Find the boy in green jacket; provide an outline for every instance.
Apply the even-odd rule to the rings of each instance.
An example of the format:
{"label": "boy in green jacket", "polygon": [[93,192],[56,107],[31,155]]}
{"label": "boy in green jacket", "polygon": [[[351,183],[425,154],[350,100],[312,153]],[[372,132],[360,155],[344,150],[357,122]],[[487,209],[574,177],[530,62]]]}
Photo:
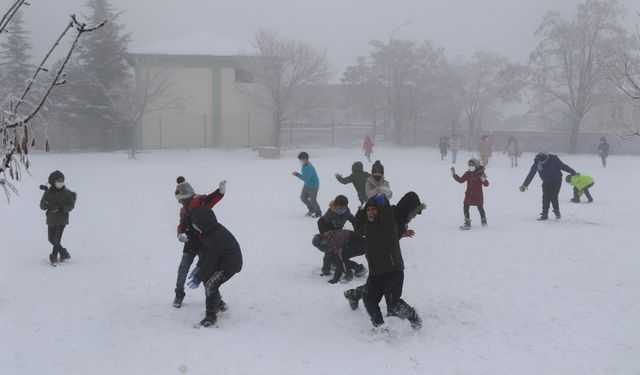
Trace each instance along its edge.
{"label": "boy in green jacket", "polygon": [[571,200],[571,202],[580,203],[580,197],[584,194],[587,198],[589,203],[593,203],[593,199],[588,189],[594,185],[594,180],[592,177],[584,175],[577,174],[575,175],[566,175],[565,181],[573,186],[573,192],[574,196]]}

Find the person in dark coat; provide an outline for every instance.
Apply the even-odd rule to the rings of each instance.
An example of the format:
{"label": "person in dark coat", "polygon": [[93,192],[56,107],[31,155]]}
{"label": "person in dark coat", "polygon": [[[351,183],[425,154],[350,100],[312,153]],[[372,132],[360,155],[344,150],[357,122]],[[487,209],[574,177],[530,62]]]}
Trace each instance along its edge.
{"label": "person in dark coat", "polygon": [[384,295],[389,308],[395,315],[410,322],[413,329],[418,329],[422,328],[422,322],[415,309],[401,299],[404,277],[404,264],[400,248],[397,227],[392,207],[384,194],[378,194],[367,201],[365,205],[365,215],[357,215],[356,220],[362,221],[359,225],[365,236],[366,242],[366,257],[369,268],[369,275],[365,285],[343,292],[353,310],[357,308],[359,296],[362,295],[363,301],[374,328],[383,327],[384,321],[379,304]]}
{"label": "person in dark coat", "polygon": [[487,179],[484,168],[477,159],[470,159],[468,162],[468,170],[462,176],[458,176],[455,171],[455,168],[451,167],[451,172],[454,180],[460,183],[467,182],[467,187],[463,204],[464,222],[462,229],[470,229],[471,225],[470,214],[469,210],[470,206],[477,206],[481,219],[482,226],[487,226],[487,221],[484,209],[483,186],[485,187],[489,186],[489,182]]}
{"label": "person in dark coat", "polygon": [[[317,222],[319,233],[322,234],[329,230],[342,229],[347,222],[349,222],[353,225],[354,217],[351,213],[348,207],[348,199],[343,195],[338,195],[334,200],[329,203],[329,208],[326,212]],[[335,263],[334,259],[326,252],[323,258],[323,263],[321,271],[321,276],[327,276],[331,275],[331,265]]]}
{"label": "person in dark coat", "polygon": [[333,278],[329,280],[329,283],[334,284],[341,280],[342,275],[344,274],[344,282],[351,281],[354,275],[357,277],[363,276],[367,269],[363,265],[351,260],[351,258],[365,254],[365,240],[361,235],[353,231],[341,229],[335,229],[326,231],[321,234],[317,234],[313,237],[312,242],[313,246],[317,248],[328,256],[332,261],[336,263],[336,268]]}
{"label": "person in dark coat", "polygon": [[177,177],[177,184],[175,192],[175,197],[181,205],[179,216],[180,220],[177,230],[177,238],[183,244],[183,252],[179,266],[177,276],[174,301],[173,306],[177,308],[181,308],[185,293],[184,286],[191,266],[197,255],[201,250],[202,246],[198,233],[192,229],[190,214],[192,209],[200,206],[204,206],[211,209],[223,198],[226,190],[226,181],[220,182],[217,190],[207,195],[196,194],[192,186],[187,182],[183,176]]}
{"label": "person in dark coat", "polygon": [[200,236],[202,243],[202,248],[197,265],[189,276],[188,287],[195,289],[203,281],[206,297],[206,305],[205,318],[200,322],[200,326],[209,327],[217,322],[217,313],[227,308],[222,303],[222,298],[219,291],[219,287],[242,269],[243,261],[241,250],[237,240],[223,225],[219,223],[213,211],[205,206],[198,206],[191,210],[191,226]]}
{"label": "person in dark coat", "polygon": [[65,175],[61,172],[57,170],[49,175],[48,179],[49,187],[42,185],[40,187],[44,192],[40,202],[40,208],[46,212],[46,222],[48,229],[48,240],[53,246],[49,259],[52,265],[57,265],[58,261],[62,262],[71,258],[67,249],[62,246],[61,239],[65,228],[69,223],[69,213],[74,209],[76,200],[76,193],[68,189],[65,185]]}
{"label": "person in dark coat", "polygon": [[400,239],[406,237],[412,237],[416,234],[414,231],[408,228],[408,224],[418,215],[421,215],[422,211],[426,208],[426,204],[422,203],[419,197],[415,192],[411,191],[404,195],[393,208],[394,217],[397,225],[397,233]]}
{"label": "person in dark coat", "polygon": [[358,195],[359,200],[361,205],[362,205],[366,202],[367,198],[365,187],[366,181],[371,175],[363,170],[363,166],[362,162],[357,161],[352,164],[352,173],[348,176],[344,177],[339,174],[335,174],[336,179],[343,184],[347,184],[352,183]]}
{"label": "person in dark coat", "polygon": [[450,145],[449,138],[444,136],[441,136],[439,140],[439,144],[438,144],[441,156],[441,160],[444,160],[447,155],[449,148],[450,150]]}
{"label": "person in dark coat", "polygon": [[598,146],[598,153],[601,158],[603,168],[604,167],[606,167],[606,160],[609,154],[610,147],[606,140],[606,137],[602,137]]}
{"label": "person in dark coat", "polygon": [[543,182],[542,185],[543,194],[542,199],[542,212],[538,220],[543,221],[548,219],[548,212],[550,205],[553,205],[553,211],[557,219],[561,219],[558,197],[562,183],[562,170],[572,175],[577,175],[576,171],[562,162],[557,155],[551,154],[542,150],[535,157],[530,171],[522,185],[518,188],[521,192],[525,192],[537,172]]}

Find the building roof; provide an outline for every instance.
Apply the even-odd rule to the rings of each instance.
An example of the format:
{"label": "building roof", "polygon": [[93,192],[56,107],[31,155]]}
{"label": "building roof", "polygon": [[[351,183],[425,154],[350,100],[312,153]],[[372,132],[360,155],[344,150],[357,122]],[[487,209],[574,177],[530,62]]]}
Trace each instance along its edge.
{"label": "building roof", "polygon": [[129,53],[134,54],[173,55],[206,56],[235,56],[247,54],[251,52],[253,48],[249,43],[235,40],[218,35],[204,32],[200,32],[159,42],[136,46],[130,48]]}

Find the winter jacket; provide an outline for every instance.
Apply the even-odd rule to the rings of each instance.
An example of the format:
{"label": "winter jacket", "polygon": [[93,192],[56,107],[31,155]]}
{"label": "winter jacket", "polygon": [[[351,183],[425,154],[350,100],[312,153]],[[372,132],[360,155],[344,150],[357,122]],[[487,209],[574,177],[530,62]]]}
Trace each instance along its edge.
{"label": "winter jacket", "polygon": [[[471,206],[479,206],[483,205],[483,186],[490,186],[488,181],[486,178],[484,166],[480,166],[473,172],[468,171],[461,176],[453,175],[453,177],[457,182],[462,183],[467,182],[467,188],[465,195],[464,204]],[[484,182],[480,179],[484,176],[485,180]]]}
{"label": "winter jacket", "polygon": [[409,215],[414,213],[419,214],[427,207],[421,202],[418,196],[415,192],[408,192],[400,199],[396,205],[392,207],[395,220],[396,221],[398,238],[402,238],[403,233],[408,229]]}
{"label": "winter jacket", "polygon": [[384,177],[381,177],[380,180],[376,180],[373,176],[367,178],[365,185],[365,190],[367,198],[368,199],[378,194],[385,194],[388,200],[392,198],[392,192],[389,185],[388,181],[385,180]]}
{"label": "winter jacket", "polygon": [[578,190],[581,195],[583,191],[585,190],[583,189],[590,187],[593,183],[594,185],[594,180],[592,177],[584,175],[574,175],[570,177],[570,184],[574,186]]}
{"label": "winter jacket", "polygon": [[334,201],[331,201],[329,209],[326,212],[321,218],[319,218],[317,223],[319,231],[321,234],[329,230],[338,229],[342,229],[348,220],[353,226],[354,217],[348,208],[344,214],[340,215],[336,212],[336,207]]}
{"label": "winter jacket", "polygon": [[363,150],[365,153],[365,155],[369,155],[373,153],[373,147],[374,145],[372,140],[370,136],[367,134],[365,137],[363,144]]}
{"label": "winter jacket", "polygon": [[605,158],[608,157],[610,147],[608,143],[604,142],[601,142],[598,147],[598,153],[600,156]]}
{"label": "winter jacket", "polygon": [[201,250],[201,242],[198,233],[193,229],[190,216],[190,213],[194,208],[202,206],[211,209],[225,196],[220,193],[219,188],[210,194],[206,195],[195,195],[189,204],[187,208],[181,207],[179,215],[180,219],[177,229],[177,234],[186,233],[188,240],[183,248],[183,252],[195,254]]}
{"label": "winter jacket", "polygon": [[[394,271],[400,271],[404,270],[404,264],[400,248],[397,226],[391,205],[386,201],[382,206],[378,207],[378,216],[373,222],[369,222],[366,213],[366,208],[358,211],[356,218],[357,226],[361,232],[365,237],[366,243],[366,251],[365,255],[368,262],[370,275],[378,275]],[[376,205],[372,198],[364,206]]]}
{"label": "winter jacket", "polygon": [[309,189],[319,189],[320,184],[318,175],[315,169],[312,164],[309,162],[301,166],[301,172],[296,176],[304,182],[304,188]]}
{"label": "winter jacket", "polygon": [[455,137],[452,137],[449,143],[452,150],[458,150],[461,146],[461,141],[459,137],[457,136],[453,136]]}
{"label": "winter jacket", "polygon": [[57,226],[69,224],[69,212],[74,209],[76,200],[76,193],[71,191],[65,187],[57,189],[50,180],[52,186],[44,192],[40,202],[40,208],[46,212],[46,224],[49,226]]}
{"label": "winter jacket", "polygon": [[446,137],[441,137],[438,145],[440,149],[440,153],[445,154],[446,154],[450,147],[449,139]]}
{"label": "winter jacket", "polygon": [[521,154],[518,142],[514,139],[510,139],[505,150],[506,154],[507,152],[510,157],[519,157]]}
{"label": "winter jacket", "polygon": [[572,175],[576,175],[576,171],[562,162],[557,155],[549,154],[547,160],[542,163],[535,160],[534,161],[529,173],[526,178],[523,184],[524,186],[528,186],[531,182],[537,171],[543,182],[554,182],[562,179],[562,170]]}
{"label": "winter jacket", "polygon": [[334,229],[325,232],[321,235],[326,239],[328,245],[327,252],[334,254],[340,255],[343,249],[349,249],[351,254],[353,248],[362,248],[362,256],[364,253],[364,242],[362,241],[363,237],[355,231],[340,229]]}
{"label": "winter jacket", "polygon": [[216,216],[212,210],[204,206],[198,206],[191,211],[191,217],[194,229],[198,231],[201,237],[202,245],[202,250],[199,254],[199,260],[197,264],[200,268],[193,277],[201,281],[206,281],[217,271],[223,270],[229,273],[236,273],[241,271],[243,263],[240,247],[234,236],[221,224],[217,220]]}
{"label": "winter jacket", "polygon": [[491,157],[492,152],[492,148],[491,143],[487,140],[485,141],[481,141],[479,147],[479,154],[484,157],[487,158]]}
{"label": "winter jacket", "polygon": [[367,180],[371,175],[363,170],[363,164],[360,162],[355,162],[352,166],[352,172],[350,176],[344,177],[340,175],[336,175],[336,178],[340,183],[345,184],[352,183],[357,192],[360,202],[363,203],[367,201],[367,196],[365,186]]}

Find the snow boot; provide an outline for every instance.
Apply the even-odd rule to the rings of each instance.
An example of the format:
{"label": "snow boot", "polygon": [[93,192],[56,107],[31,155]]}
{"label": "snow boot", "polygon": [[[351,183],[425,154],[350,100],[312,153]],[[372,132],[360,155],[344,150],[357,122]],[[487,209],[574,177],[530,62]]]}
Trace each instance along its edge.
{"label": "snow boot", "polygon": [[553,211],[555,215],[556,219],[561,219],[561,215],[559,210],[553,210]]}
{"label": "snow boot", "polygon": [[548,215],[544,214],[540,214],[540,217],[536,220],[541,221],[546,221],[548,219]]}
{"label": "snow boot", "polygon": [[176,292],[176,294],[175,298],[173,302],[173,306],[176,308],[180,308],[182,305],[185,294],[184,292]]}
{"label": "snow boot", "polygon": [[320,212],[313,212],[311,215],[312,218],[318,218],[322,216],[322,213]]}
{"label": "snow boot", "polygon": [[218,302],[217,311],[220,312],[224,312],[228,311],[228,307],[224,301],[222,300],[220,300],[219,304]]}
{"label": "snow boot", "polygon": [[69,253],[66,248],[64,248],[60,250],[60,257],[59,261],[62,262],[63,262],[71,258]]}
{"label": "snow boot", "polygon": [[353,278],[354,275],[353,274],[352,270],[347,270],[344,274],[342,278],[341,283],[346,283],[350,282]]}
{"label": "snow boot", "polygon": [[466,219],[465,218],[464,223],[460,228],[462,230],[470,230],[471,228],[471,221],[470,219]]}
{"label": "snow boot", "polygon": [[58,264],[58,262],[57,255],[52,253],[52,254],[49,255],[49,259],[52,266],[57,266]]}
{"label": "snow boot", "polygon": [[361,264],[359,264],[355,267],[354,272],[354,276],[358,278],[361,277],[362,277],[366,274],[367,270],[365,266]]}
{"label": "snow boot", "polygon": [[350,289],[343,292],[345,298],[347,299],[352,310],[356,310],[358,308],[359,300],[357,297],[356,292],[354,289]]}
{"label": "snow boot", "polygon": [[421,319],[415,310],[414,310],[413,314],[408,317],[407,318],[407,319],[410,323],[412,329],[416,330],[420,330],[421,329],[423,324]]}
{"label": "snow boot", "polygon": [[215,312],[207,311],[206,310],[205,318],[198,324],[203,327],[208,327],[212,326],[216,323],[217,319],[217,316]]}
{"label": "snow boot", "polygon": [[580,200],[577,198],[573,198],[569,201],[575,203],[580,203]]}
{"label": "snow boot", "polygon": [[481,218],[481,225],[484,227],[488,226],[487,225],[487,219],[485,218]]}

